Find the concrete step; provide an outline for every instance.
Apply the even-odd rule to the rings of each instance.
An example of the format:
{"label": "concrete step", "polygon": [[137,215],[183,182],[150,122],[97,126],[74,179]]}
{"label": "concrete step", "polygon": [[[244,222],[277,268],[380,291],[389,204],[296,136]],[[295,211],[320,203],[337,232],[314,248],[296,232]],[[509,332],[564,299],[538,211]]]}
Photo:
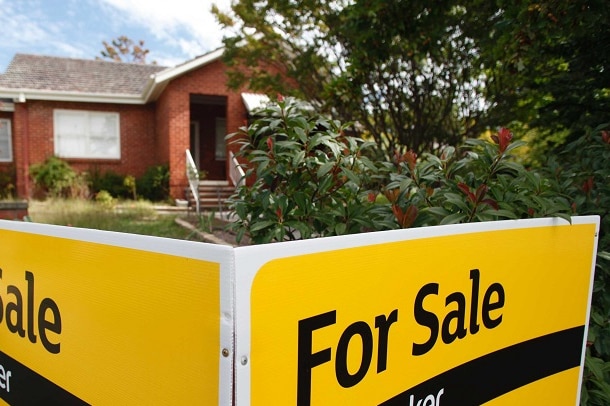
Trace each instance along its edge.
{"label": "concrete step", "polygon": [[[201,209],[225,210],[227,206],[226,201],[235,191],[235,187],[231,185],[226,181],[201,181],[198,188],[200,204]],[[189,203],[189,207],[193,208],[197,205],[192,195],[190,189],[186,189],[186,199]]]}

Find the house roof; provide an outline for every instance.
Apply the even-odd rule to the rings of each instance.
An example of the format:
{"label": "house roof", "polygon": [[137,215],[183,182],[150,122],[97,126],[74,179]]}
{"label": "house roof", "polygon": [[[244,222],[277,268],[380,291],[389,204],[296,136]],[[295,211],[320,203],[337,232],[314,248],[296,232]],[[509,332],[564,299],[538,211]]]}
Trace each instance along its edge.
{"label": "house roof", "polygon": [[221,48],[171,68],[152,65],[56,57],[22,54],[16,54],[4,74],[0,74],[0,98],[11,98],[22,103],[28,99],[45,100],[108,102],[134,104],[144,104],[157,98],[172,79],[219,59],[223,52]]}

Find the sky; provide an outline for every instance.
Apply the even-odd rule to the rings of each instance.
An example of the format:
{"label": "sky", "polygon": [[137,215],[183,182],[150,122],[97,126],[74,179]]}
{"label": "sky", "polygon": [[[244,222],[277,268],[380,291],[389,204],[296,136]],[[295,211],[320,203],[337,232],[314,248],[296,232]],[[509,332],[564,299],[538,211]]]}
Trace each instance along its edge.
{"label": "sky", "polygon": [[147,56],[147,62],[155,61],[162,66],[174,66],[222,46],[223,33],[210,11],[212,4],[216,4],[221,10],[229,10],[231,0],[0,0],[0,25],[2,32],[0,39],[0,72],[4,73],[14,54],[21,53],[88,59],[94,59],[103,49],[102,41],[110,42],[119,36],[125,35],[135,41],[144,40],[144,46],[151,51]]}

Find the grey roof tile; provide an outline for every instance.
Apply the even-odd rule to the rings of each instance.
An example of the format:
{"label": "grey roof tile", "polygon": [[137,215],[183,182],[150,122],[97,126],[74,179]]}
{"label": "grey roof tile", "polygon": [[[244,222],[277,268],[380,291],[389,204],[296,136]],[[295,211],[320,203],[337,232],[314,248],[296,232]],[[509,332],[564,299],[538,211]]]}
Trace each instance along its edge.
{"label": "grey roof tile", "polygon": [[138,95],[142,94],[145,85],[151,75],[167,68],[159,66],[96,60],[89,60],[22,54],[16,54],[4,74],[0,74],[0,88],[15,89],[44,90],[62,92],[75,92],[93,94],[107,94]]}

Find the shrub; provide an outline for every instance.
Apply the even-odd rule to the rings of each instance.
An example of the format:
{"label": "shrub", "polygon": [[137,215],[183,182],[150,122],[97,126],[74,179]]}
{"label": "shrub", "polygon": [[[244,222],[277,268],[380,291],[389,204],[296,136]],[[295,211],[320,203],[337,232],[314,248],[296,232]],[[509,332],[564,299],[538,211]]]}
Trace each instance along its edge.
{"label": "shrub", "polygon": [[129,175],[124,178],[123,185],[126,189],[133,200],[137,200],[137,185],[135,177],[131,175]]}
{"label": "shrub", "polygon": [[427,154],[420,158],[410,151],[394,157],[394,162],[382,163],[388,181],[382,191],[389,201],[397,222],[403,228],[414,226],[426,226],[491,220],[558,216],[569,220],[570,206],[567,198],[561,194],[557,183],[535,171],[527,170],[510,156],[523,142],[512,142],[512,135],[508,129],[502,128],[491,140],[469,139],[459,148],[445,147],[439,155]]}
{"label": "shrub", "polygon": [[242,131],[232,136],[241,145],[238,155],[251,164],[246,173],[246,177],[256,177],[252,186],[239,188],[229,202],[238,219],[230,226],[237,231],[238,241],[246,232],[255,243],[355,233],[375,229],[387,220],[368,199],[367,182],[372,181],[378,169],[364,154],[373,144],[344,134],[344,129],[339,123],[311,113],[308,106],[293,99],[287,99],[271,106],[260,113],[264,116]]}
{"label": "shrub", "polygon": [[394,155],[394,161],[377,163],[367,157],[371,143],[345,135],[342,125],[317,114],[296,100],[286,99],[261,111],[261,118],[232,136],[241,146],[238,155],[249,163],[246,176],[254,178],[254,182],[237,190],[229,203],[237,218],[231,226],[240,237],[247,233],[257,243],[401,228],[465,222],[547,216],[569,217],[570,209],[568,200],[560,194],[555,183],[511,160],[511,153],[524,143],[512,141],[511,132],[504,128],[491,140],[468,140],[461,149],[446,147],[439,156],[427,154],[420,158],[411,151]]}
{"label": "shrub", "polygon": [[34,164],[30,166],[30,173],[37,187],[51,197],[84,197],[88,196],[88,186],[85,177],[76,173],[67,162],[55,156],[51,156],[43,162],[39,164]]}
{"label": "shrub", "polygon": [[114,205],[115,200],[114,199],[110,193],[104,190],[100,190],[95,196],[95,201],[105,208],[112,208]]}
{"label": "shrub", "polygon": [[101,172],[96,166],[88,172],[88,179],[90,183],[91,191],[95,195],[101,191],[105,191],[111,195],[118,198],[131,198],[131,190],[125,186],[125,176],[124,176],[112,171]]}
{"label": "shrub", "polygon": [[12,165],[4,170],[0,171],[0,199],[9,199],[14,197],[15,189],[15,167]]}
{"label": "shrub", "polygon": [[136,185],[137,194],[143,198],[152,201],[164,201],[169,199],[169,165],[158,165],[149,167],[143,176],[137,180]]}

